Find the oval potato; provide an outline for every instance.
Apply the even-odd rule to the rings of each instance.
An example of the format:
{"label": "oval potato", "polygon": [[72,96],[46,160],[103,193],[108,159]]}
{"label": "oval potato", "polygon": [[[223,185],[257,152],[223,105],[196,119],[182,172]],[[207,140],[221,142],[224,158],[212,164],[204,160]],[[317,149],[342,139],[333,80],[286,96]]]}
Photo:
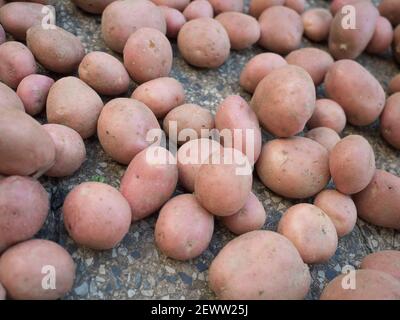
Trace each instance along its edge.
{"label": "oval potato", "polygon": [[330,28],[333,17],[329,10],[322,8],[313,8],[306,11],[301,16],[304,28],[304,33],[307,38],[315,42],[319,42],[327,40],[329,36]]}
{"label": "oval potato", "polygon": [[400,149],[400,128],[399,124],[400,118],[400,93],[395,93],[386,100],[386,104],[383,112],[380,119],[380,128],[381,134],[388,143],[396,149]]}
{"label": "oval potato", "polygon": [[340,140],[341,139],[337,132],[330,128],[324,127],[318,127],[313,129],[312,129],[305,134],[305,138],[306,137],[313,140],[317,142],[323,146],[330,152],[333,148]]}
{"label": "oval potato", "polygon": [[205,0],[195,0],[191,2],[190,2],[183,12],[183,14],[187,20],[188,21],[193,20],[199,18],[205,18],[203,17],[213,18],[214,14],[213,8],[209,1]]}
{"label": "oval potato", "polygon": [[347,118],[343,109],[339,104],[332,100],[328,99],[317,99],[315,109],[313,115],[307,123],[307,127],[311,129],[319,127],[326,127],[330,128],[334,130],[338,133],[342,132],[345,127]]}
{"label": "oval potato", "polygon": [[364,269],[381,271],[389,274],[398,280],[400,280],[400,251],[394,250],[384,250],[375,252],[364,257],[359,268]]}

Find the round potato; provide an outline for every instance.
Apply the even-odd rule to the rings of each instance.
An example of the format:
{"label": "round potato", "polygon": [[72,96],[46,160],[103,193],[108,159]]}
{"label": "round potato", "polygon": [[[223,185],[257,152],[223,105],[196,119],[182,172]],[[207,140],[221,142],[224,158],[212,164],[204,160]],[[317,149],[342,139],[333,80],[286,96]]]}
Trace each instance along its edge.
{"label": "round potato", "polygon": [[398,63],[400,63],[400,26],[397,26],[394,31],[393,40],[392,50],[395,58]]}
{"label": "round potato", "polygon": [[316,103],[315,109],[313,115],[307,123],[307,127],[311,129],[319,127],[327,127],[332,129],[338,133],[342,132],[345,127],[346,123],[346,116],[342,108],[339,104],[332,100],[328,99],[318,99]]}
{"label": "round potato", "polygon": [[394,250],[384,250],[370,254],[363,258],[360,267],[362,269],[375,270],[384,272],[389,274],[400,281],[400,251]]}
{"label": "round potato", "polygon": [[35,180],[28,177],[16,176],[11,176],[0,180],[0,230],[3,230],[0,234],[0,253],[10,246],[22,241],[32,238],[42,227],[47,217],[49,209],[49,198],[47,193],[40,183]]}
{"label": "round potato", "polygon": [[283,6],[286,0],[250,0],[249,14],[257,18],[261,15],[261,13],[267,9],[268,8],[274,6]]}
{"label": "round potato", "polygon": [[14,90],[13,90],[8,86],[0,82],[0,109],[7,108],[12,108],[17,109],[21,111],[25,111],[24,105],[19,97]]}
{"label": "round potato", "polygon": [[190,2],[190,0],[150,0],[154,3],[159,6],[163,6],[175,9],[176,10],[182,11],[187,7]]}
{"label": "round potato", "polygon": [[396,0],[382,0],[380,3],[378,8],[381,15],[382,16],[387,18],[393,25],[394,26],[396,26],[400,24],[400,3]]}
{"label": "round potato", "polygon": [[214,13],[217,15],[223,12],[243,12],[244,6],[244,1],[242,0],[209,0],[209,1],[213,8]]}
{"label": "round potato", "polygon": [[285,300],[304,299],[310,289],[311,278],[308,267],[302,260],[294,245],[286,238],[272,231],[253,231],[242,235],[229,242],[219,253],[212,263],[209,270],[209,279],[210,287],[220,299],[240,300]]}
{"label": "round potato", "polygon": [[400,150],[400,128],[399,124],[400,118],[400,93],[395,93],[387,99],[385,107],[380,119],[380,128],[381,134],[387,142],[395,148]]}
{"label": "round potato", "polygon": [[319,42],[327,40],[329,36],[330,28],[333,17],[329,10],[322,8],[314,8],[304,12],[301,17],[303,22],[304,32],[305,36],[312,41]]}
{"label": "round potato", "polygon": [[173,38],[173,39],[177,38],[179,32],[183,25],[187,22],[185,17],[182,12],[176,9],[165,6],[160,6],[160,9],[162,9],[166,22],[167,30],[166,34],[168,38]]}
{"label": "round potato", "polygon": [[191,2],[190,2],[183,12],[183,14],[187,20],[188,21],[193,20],[199,18],[213,18],[214,14],[213,8],[209,1],[205,0],[195,0]]}
{"label": "round potato", "polygon": [[393,29],[391,23],[386,18],[379,16],[378,18],[373,36],[368,45],[366,49],[367,53],[378,54],[382,54],[386,52],[391,46],[393,38]]}
{"label": "round potato", "polygon": [[117,0],[72,0],[73,3],[81,9],[89,13],[96,14],[101,14],[108,5]]}
{"label": "round potato", "polygon": [[294,137],[286,139],[277,139],[270,141],[263,146],[260,157],[256,165],[257,173],[263,184],[276,193],[285,197],[298,199],[302,199],[310,197],[318,193],[326,186],[330,179],[328,153],[327,149],[318,143],[310,139],[301,137]]}
{"label": "round potato", "polygon": [[71,256],[66,250],[56,243],[51,241],[45,240],[34,239],[15,245],[4,253],[0,258],[0,281],[7,290],[7,294],[10,298],[20,300],[55,300],[61,298],[71,290],[75,279],[75,265]]}
{"label": "round potato", "polygon": [[304,0],[286,0],[285,2],[285,6],[290,8],[294,10],[298,13],[301,14],[304,12],[306,4],[306,1]]}
{"label": "round potato", "polygon": [[309,131],[305,134],[305,138],[306,137],[313,140],[317,142],[323,146],[330,152],[333,148],[341,139],[337,132],[330,128],[324,127],[318,127]]}
{"label": "round potato", "polygon": [[330,153],[329,162],[330,171],[337,190],[345,194],[353,194],[359,192],[368,186],[374,176],[375,170],[375,157],[374,152],[370,144],[364,137],[357,135],[349,135],[337,143]]}
{"label": "round potato", "polygon": [[388,88],[389,94],[396,93],[396,92],[400,92],[400,74],[399,74],[395,76],[394,76],[389,83]]}

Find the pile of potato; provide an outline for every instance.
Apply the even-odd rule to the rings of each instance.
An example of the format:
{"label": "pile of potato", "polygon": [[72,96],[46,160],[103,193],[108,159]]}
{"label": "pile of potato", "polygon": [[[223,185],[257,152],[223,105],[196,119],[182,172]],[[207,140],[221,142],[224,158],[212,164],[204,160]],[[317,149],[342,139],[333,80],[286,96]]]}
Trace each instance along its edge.
{"label": "pile of potato", "polygon": [[[369,0],[333,0],[329,9],[309,8],[306,0],[251,0],[248,14],[244,12],[244,0],[133,0],[71,1],[91,14],[102,14],[101,30],[104,41],[116,54],[86,52],[78,37],[46,20],[46,0],[0,3],[0,299],[59,299],[72,290],[75,274],[75,265],[69,253],[55,242],[32,239],[44,224],[50,207],[48,194],[37,179],[43,175],[58,178],[71,176],[80,169],[86,158],[85,139],[96,135],[104,151],[115,161],[127,167],[118,190],[104,183],[87,181],[73,188],[64,201],[62,212],[66,231],[77,244],[97,250],[106,250],[117,246],[129,231],[131,224],[159,212],[154,232],[155,244],[167,257],[184,261],[200,256],[210,245],[216,219],[238,237],[227,244],[216,257],[209,269],[210,287],[220,299],[304,299],[309,291],[312,279],[307,264],[325,263],[335,254],[339,238],[352,232],[358,217],[380,227],[400,229],[400,178],[376,167],[374,151],[368,141],[360,135],[340,136],[347,123],[356,126],[367,126],[380,119],[381,136],[395,149],[400,150],[400,75],[391,80],[389,99],[376,78],[355,60],[361,53],[382,54],[390,51],[400,63],[400,0],[382,0],[378,8]],[[232,50],[241,50],[257,44],[268,52],[256,55],[244,66],[238,82],[252,97],[250,103],[238,95],[227,96],[218,106],[215,115],[199,105],[186,103],[183,85],[169,76],[173,60],[172,42],[175,38],[182,58],[196,68],[217,68],[226,62]],[[400,299],[400,251],[386,250],[366,256],[357,272],[357,288],[349,290],[342,287],[343,274],[335,279],[323,290],[321,299]],[[253,170],[267,189],[285,198],[314,201],[295,204],[284,213],[275,232],[262,230],[267,219],[265,208],[252,191]],[[42,286],[44,266],[54,266],[57,286],[53,291]],[[341,8],[346,5],[355,10],[356,30],[342,27],[348,13]],[[327,42],[329,50],[300,48],[303,35],[313,42]],[[38,73],[37,64],[57,75],[57,80]],[[324,85],[326,98],[316,99],[316,87]],[[178,151],[168,150],[163,143],[165,134]],[[131,79],[138,84],[130,98],[126,97]],[[262,129],[275,137],[263,145]],[[172,197],[179,183],[188,193]],[[47,124],[40,124],[33,116],[46,114]],[[211,139],[210,131],[219,133],[220,140]],[[332,179],[335,188],[327,187]]]}

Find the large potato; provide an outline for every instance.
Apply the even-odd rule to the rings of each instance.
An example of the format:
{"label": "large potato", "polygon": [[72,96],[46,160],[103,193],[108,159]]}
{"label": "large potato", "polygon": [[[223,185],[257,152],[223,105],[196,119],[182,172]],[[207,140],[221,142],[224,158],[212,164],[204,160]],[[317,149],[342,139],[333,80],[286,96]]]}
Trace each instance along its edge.
{"label": "large potato", "polygon": [[212,263],[209,270],[209,279],[210,287],[220,299],[273,300],[304,299],[309,290],[311,279],[308,267],[302,260],[294,245],[286,238],[272,231],[253,231],[242,235],[231,241],[222,249]]}
{"label": "large potato", "polygon": [[325,78],[325,87],[327,95],[333,100],[337,102],[344,110],[348,120],[351,124],[359,126],[369,125],[377,119],[383,110],[385,102],[385,93],[382,87],[376,78],[367,70],[362,66],[356,62],[351,60],[341,60],[334,63],[329,69]]}
{"label": "large potato", "polygon": [[321,8],[313,8],[306,11],[301,15],[304,29],[304,33],[307,38],[313,41],[318,42],[324,41],[328,38],[330,30],[330,26],[333,18],[331,13],[327,9]]}
{"label": "large potato", "polygon": [[99,95],[90,87],[78,78],[74,77],[65,77],[57,81],[51,88],[48,95],[46,109],[48,122],[65,125],[73,129],[79,133],[83,139],[87,138],[95,134],[97,122],[98,118],[103,107],[103,103]]}
{"label": "large potato", "polygon": [[303,130],[307,121],[311,118],[315,108],[316,95],[315,88],[313,81],[309,74],[303,69],[297,66],[289,65],[272,71],[258,84],[251,101],[251,105],[264,129],[279,137],[289,137],[295,135]]}
{"label": "large potato", "polygon": [[154,3],[159,6],[164,6],[176,9],[177,10],[182,11],[187,7],[190,2],[190,0],[150,0]]}
{"label": "large potato", "polygon": [[244,8],[244,1],[242,0],[209,0],[209,1],[213,8],[215,14],[217,15],[223,12],[242,12]]}
{"label": "large potato", "polygon": [[6,251],[0,258],[0,281],[7,290],[7,294],[11,299],[32,300],[53,300],[61,298],[71,290],[74,282],[75,274],[75,265],[70,255],[66,250],[56,243],[51,241],[35,239],[20,243]]}
{"label": "large potato", "polygon": [[185,17],[182,12],[176,9],[165,6],[160,6],[160,10],[161,8],[166,21],[167,30],[166,34],[168,38],[177,38],[179,32],[183,25],[187,22]]}
{"label": "large potato", "polygon": [[163,147],[152,146],[137,154],[129,165],[121,181],[121,192],[128,201],[131,207],[132,213],[132,221],[138,221],[152,214],[162,207],[166,203],[174,192],[178,181],[178,171],[176,161],[171,153]]}
{"label": "large potato", "polygon": [[144,104],[137,100],[125,98],[117,98],[107,103],[103,109],[98,120],[97,131],[100,143],[107,154],[117,161],[124,164],[128,164],[138,153],[146,148],[154,142],[149,139],[148,135],[150,130],[154,130],[160,129],[157,119],[148,107]]}
{"label": "large potato", "polygon": [[330,178],[327,149],[318,143],[310,139],[301,137],[294,137],[287,139],[277,139],[270,141],[263,146],[260,157],[256,165],[257,173],[264,185],[276,193],[285,197],[301,199],[310,197],[321,191],[327,184]]}
{"label": "large potato", "polygon": [[385,140],[396,149],[400,149],[400,125],[399,127],[400,119],[400,93],[396,93],[387,99],[385,107],[380,119],[380,127],[381,133]]}
{"label": "large potato", "polygon": [[313,140],[317,142],[323,146],[330,152],[333,148],[341,139],[337,132],[330,128],[324,127],[319,127],[312,129],[305,134],[305,138],[306,137]]}
{"label": "large potato", "polygon": [[261,13],[267,9],[268,8],[274,6],[283,6],[286,0],[250,0],[249,14],[257,18],[261,15]]}
{"label": "large potato", "polygon": [[190,2],[183,12],[183,14],[187,20],[188,21],[204,17],[213,18],[214,15],[213,8],[208,0],[195,0],[191,2]]}
{"label": "large potato", "polygon": [[214,229],[214,217],[198,203],[195,196],[191,194],[184,194],[173,198],[166,203],[160,211],[155,227],[155,242],[158,248],[168,257],[182,261],[192,259],[200,255],[207,249],[212,237]]}
{"label": "large potato", "polygon": [[382,0],[380,3],[378,8],[380,13],[382,16],[387,18],[393,25],[393,26],[397,26],[400,22],[400,5],[399,1],[395,0]]}
{"label": "large potato", "polygon": [[108,5],[117,0],[72,0],[73,3],[80,8],[85,11],[94,14],[101,14]]}
{"label": "large potato", "polygon": [[366,49],[367,53],[378,54],[382,54],[386,52],[390,47],[392,43],[394,32],[391,24],[386,18],[379,16],[378,18],[373,36],[368,45]]}
{"label": "large potato", "polygon": [[42,227],[47,217],[49,209],[49,199],[46,191],[39,182],[31,178],[18,176],[11,176],[0,180],[0,187],[0,253],[8,247],[16,243],[32,238]]}
{"label": "large potato", "polygon": [[12,108],[17,109],[21,111],[25,111],[24,106],[24,105],[18,95],[8,86],[0,82],[0,109],[7,108]]}
{"label": "large potato", "polygon": [[316,103],[315,109],[313,115],[307,123],[307,127],[311,129],[319,127],[326,127],[330,128],[334,130],[338,133],[342,132],[345,127],[346,123],[346,117],[345,113],[343,109],[339,104],[332,100],[328,99],[318,99]]}
{"label": "large potato", "polygon": [[400,251],[394,250],[385,250],[379,251],[365,256],[361,262],[360,269],[370,269],[380,271],[387,273],[391,275],[400,281]]}

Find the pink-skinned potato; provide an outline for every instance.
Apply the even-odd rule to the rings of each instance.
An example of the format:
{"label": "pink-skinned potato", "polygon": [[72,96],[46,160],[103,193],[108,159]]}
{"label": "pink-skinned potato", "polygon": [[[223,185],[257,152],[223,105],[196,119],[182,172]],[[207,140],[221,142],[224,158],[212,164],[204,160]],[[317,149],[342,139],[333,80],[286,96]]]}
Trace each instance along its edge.
{"label": "pink-skinned potato", "polygon": [[244,1],[242,0],[209,0],[209,1],[213,8],[215,14],[217,15],[224,12],[242,12],[244,8]]}
{"label": "pink-skinned potato", "polygon": [[187,21],[193,20],[199,18],[207,17],[209,18],[213,18],[214,14],[213,8],[209,1],[205,0],[195,0],[191,2],[190,2],[183,12],[184,17],[188,20]]}
{"label": "pink-skinned potato", "polygon": [[385,17],[379,16],[378,18],[373,36],[368,45],[366,49],[367,53],[378,54],[382,54],[386,52],[391,46],[393,40],[394,32],[392,26],[389,21]]}
{"label": "pink-skinned potato", "polygon": [[306,11],[302,14],[302,18],[304,29],[304,33],[307,38],[315,42],[319,42],[327,40],[329,36],[330,28],[331,23],[333,18],[331,13],[327,9],[321,8],[313,8]]}
{"label": "pink-skinned potato", "polygon": [[366,1],[371,2],[371,0],[333,0],[331,1],[330,10],[332,14],[332,15],[336,15],[337,12],[340,11],[341,8],[346,5],[351,5],[357,2]]}
{"label": "pink-skinned potato", "polygon": [[341,139],[337,132],[330,128],[324,127],[319,127],[312,129],[305,134],[305,138],[306,137],[313,140],[317,142],[323,146],[330,152],[334,147]]}
{"label": "pink-skinned potato", "polygon": [[380,271],[387,273],[391,275],[400,281],[400,251],[396,250],[381,250],[383,251],[378,251],[365,256],[361,262],[360,269],[370,269]]}
{"label": "pink-skinned potato", "polygon": [[306,0],[286,0],[285,2],[285,6],[290,8],[296,11],[297,13],[302,14],[305,10],[306,4]]}
{"label": "pink-skinned potato", "polygon": [[249,14],[257,18],[261,15],[261,13],[267,9],[268,8],[274,6],[283,6],[286,0],[251,0],[250,3],[249,10]]}
{"label": "pink-skinned potato", "polygon": [[400,3],[396,0],[382,0],[379,5],[378,8],[381,15],[382,16],[386,18],[391,22],[393,26],[396,26],[400,24]]}
{"label": "pink-skinned potato", "polygon": [[383,112],[380,119],[380,128],[381,134],[386,141],[392,146],[396,149],[400,149],[400,128],[399,124],[400,118],[400,93],[395,93],[386,100],[386,104]]}
{"label": "pink-skinned potato", "polygon": [[319,127],[326,127],[330,128],[334,130],[338,133],[341,133],[345,127],[347,119],[345,113],[343,109],[339,104],[332,100],[328,99],[317,99],[315,109],[313,115],[307,123],[307,128],[311,129]]}
{"label": "pink-skinned potato", "polygon": [[398,74],[392,78],[389,83],[388,88],[388,93],[391,94],[398,92],[400,92],[400,74]]}
{"label": "pink-skinned potato", "polygon": [[159,6],[164,6],[175,9],[175,10],[182,11],[189,5],[190,1],[191,0],[150,0],[154,3]]}
{"label": "pink-skinned potato", "polygon": [[400,26],[397,26],[394,31],[392,49],[395,59],[399,64],[400,62]]}
{"label": "pink-skinned potato", "polygon": [[89,13],[96,14],[101,14],[108,5],[117,0],[72,0],[73,3],[81,9]]}
{"label": "pink-skinned potato", "polygon": [[1,82],[0,83],[0,109],[7,108],[13,108],[21,111],[25,111],[24,104],[14,90],[9,87]]}
{"label": "pink-skinned potato", "polygon": [[168,38],[173,38],[173,39],[177,38],[179,32],[183,25],[187,22],[186,18],[181,11],[180,11],[176,9],[165,6],[160,6],[160,9],[162,9],[166,22],[167,30],[166,34]]}

